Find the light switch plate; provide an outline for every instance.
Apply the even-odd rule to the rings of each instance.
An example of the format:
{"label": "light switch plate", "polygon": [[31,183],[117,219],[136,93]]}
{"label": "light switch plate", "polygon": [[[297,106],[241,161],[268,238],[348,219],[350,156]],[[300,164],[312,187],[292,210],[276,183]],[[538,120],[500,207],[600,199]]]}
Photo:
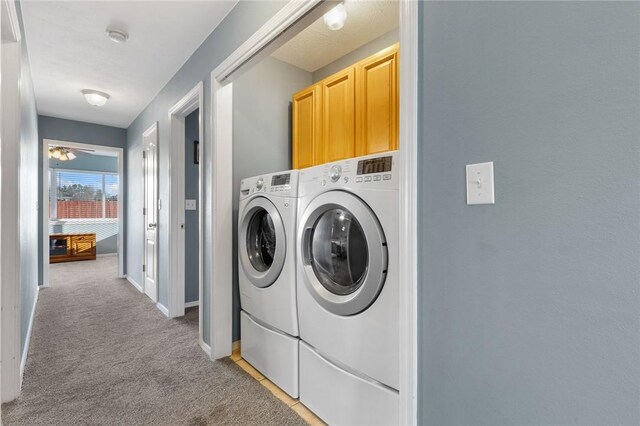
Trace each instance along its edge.
{"label": "light switch plate", "polygon": [[467,205],[488,204],[495,204],[493,162],[487,162],[485,163],[472,164],[466,166],[467,196]]}
{"label": "light switch plate", "polygon": [[196,200],[192,199],[189,199],[185,200],[185,210],[196,210],[197,208],[196,204]]}

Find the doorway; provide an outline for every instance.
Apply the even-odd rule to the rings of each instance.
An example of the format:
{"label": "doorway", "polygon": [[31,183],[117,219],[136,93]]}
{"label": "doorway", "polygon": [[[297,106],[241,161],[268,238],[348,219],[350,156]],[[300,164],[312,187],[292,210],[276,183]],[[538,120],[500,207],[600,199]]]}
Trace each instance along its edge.
{"label": "doorway", "polygon": [[42,201],[43,211],[49,213],[43,215],[43,286],[48,287],[52,282],[52,264],[59,264],[103,258],[103,263],[108,262],[113,263],[112,269],[117,277],[123,277],[123,210],[122,195],[124,186],[123,165],[123,149],[73,142],[43,139],[43,190]]}
{"label": "doorway", "polygon": [[200,159],[203,147],[200,143],[203,139],[202,121],[203,117],[203,85],[201,81],[169,110],[170,135],[169,216],[168,241],[170,241],[169,254],[168,316],[172,318],[185,316],[185,312],[189,308],[188,317],[195,317],[196,306],[198,311],[198,340],[201,347],[210,355],[210,347],[204,342],[203,315],[206,305],[201,297],[203,293],[203,211],[201,207],[203,182],[203,163]]}
{"label": "doorway", "polygon": [[[231,244],[233,235],[227,232],[232,222],[233,197],[228,180],[232,177],[234,105],[235,79],[242,72],[271,54],[338,2],[308,1],[290,2],[271,20],[211,72],[212,125],[211,148],[208,152],[212,185],[212,205],[216,209],[211,228],[212,251],[219,254],[212,258],[211,301],[213,314],[210,319],[212,356],[216,358],[227,355],[230,351],[231,318],[229,277],[233,262],[233,254],[224,251]],[[405,283],[400,292],[400,337],[399,424],[415,424],[417,420],[417,284],[417,161],[418,110],[417,106],[418,80],[418,20],[419,2],[403,0],[398,2],[400,22],[397,36],[402,50],[399,59],[400,89],[399,116],[400,216],[399,236],[401,243],[398,251],[401,261],[399,267],[399,281]]]}

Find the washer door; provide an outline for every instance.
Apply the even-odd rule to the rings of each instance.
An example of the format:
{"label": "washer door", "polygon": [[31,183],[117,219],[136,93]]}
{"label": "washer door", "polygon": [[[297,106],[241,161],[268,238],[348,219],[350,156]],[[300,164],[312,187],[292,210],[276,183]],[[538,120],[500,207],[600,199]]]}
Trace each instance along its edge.
{"label": "washer door", "polygon": [[244,271],[252,283],[257,287],[264,288],[273,284],[280,274],[284,265],[286,249],[285,231],[282,219],[278,211],[271,201],[263,197],[256,197],[248,203],[239,224],[239,256]]}
{"label": "washer door", "polygon": [[387,249],[385,236],[377,218],[371,209],[359,198],[349,193],[341,191],[331,191],[320,195],[310,203],[302,217],[300,231],[305,284],[310,293],[318,303],[330,312],[343,316],[353,315],[365,310],[375,301],[385,282],[387,269]]}

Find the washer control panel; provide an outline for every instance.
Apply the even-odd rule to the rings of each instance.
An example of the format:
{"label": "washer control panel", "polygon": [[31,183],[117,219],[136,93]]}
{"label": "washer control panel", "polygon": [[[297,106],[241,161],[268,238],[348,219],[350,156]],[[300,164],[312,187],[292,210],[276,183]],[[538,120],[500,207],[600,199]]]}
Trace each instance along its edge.
{"label": "washer control panel", "polygon": [[240,186],[240,199],[251,195],[263,193],[280,196],[296,197],[298,185],[298,171],[286,171],[282,172],[243,179]]}
{"label": "washer control panel", "polygon": [[301,170],[299,196],[311,190],[314,186],[328,189],[340,187],[358,189],[398,189],[397,151],[393,151],[379,154],[349,159]]}

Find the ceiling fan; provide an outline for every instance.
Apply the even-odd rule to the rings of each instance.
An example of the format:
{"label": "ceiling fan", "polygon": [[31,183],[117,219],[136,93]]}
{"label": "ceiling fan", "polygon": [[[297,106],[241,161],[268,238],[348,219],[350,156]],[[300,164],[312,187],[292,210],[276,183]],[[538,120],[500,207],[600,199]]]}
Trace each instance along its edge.
{"label": "ceiling fan", "polygon": [[77,157],[75,153],[82,152],[86,152],[91,153],[95,151],[88,149],[72,148],[60,146],[50,146],[48,155],[51,160],[51,158],[62,161],[72,160]]}

